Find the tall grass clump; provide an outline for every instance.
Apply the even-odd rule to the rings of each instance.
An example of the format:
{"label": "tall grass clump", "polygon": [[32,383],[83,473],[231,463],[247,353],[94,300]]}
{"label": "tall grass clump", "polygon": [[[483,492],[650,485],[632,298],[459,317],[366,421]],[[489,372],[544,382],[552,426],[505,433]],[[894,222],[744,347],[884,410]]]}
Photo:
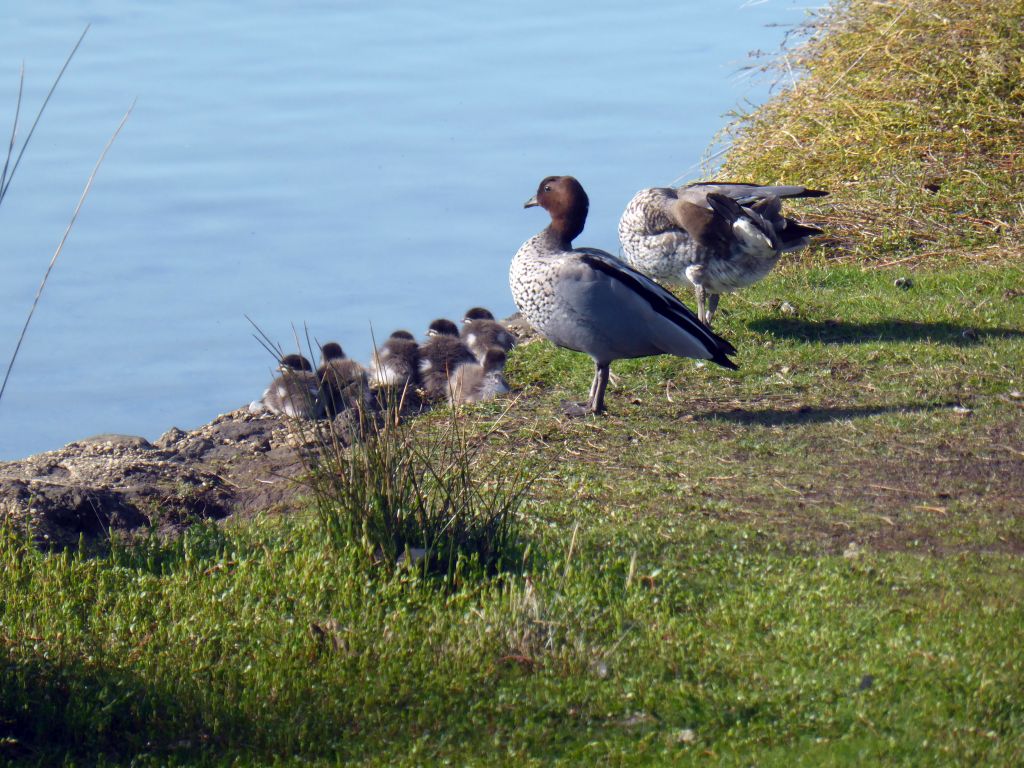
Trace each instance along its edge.
{"label": "tall grass clump", "polygon": [[[503,452],[484,451],[489,431],[471,436],[457,409],[447,409],[439,419],[430,417],[418,392],[410,388],[367,390],[351,385],[340,394],[321,380],[317,392],[308,392],[307,412],[325,412],[316,404],[331,404],[324,419],[288,418],[288,426],[305,468],[304,483],[325,536],[338,549],[355,548],[386,570],[413,566],[423,574],[439,575],[451,586],[467,568],[490,574],[506,571],[523,562],[517,514],[534,479],[520,457],[509,462]],[[281,359],[284,351],[250,318],[256,340],[276,359]],[[305,351],[314,360],[320,345],[306,328],[304,333]],[[298,332],[293,333],[297,350],[304,349]],[[415,427],[410,419],[416,413]]]}
{"label": "tall grass clump", "polygon": [[722,177],[767,183],[785,181],[830,190],[831,196],[807,205],[808,217],[830,233],[807,253],[876,266],[954,259],[1000,262],[1019,258],[1024,237],[1024,210],[1019,185],[1024,169],[1024,4],[1021,0],[890,0],[840,0],[808,21],[799,43],[786,49],[778,60],[780,79],[791,86],[751,114],[741,116],[727,131],[734,139],[722,171]]}
{"label": "tall grass clump", "polygon": [[455,409],[438,418],[421,418],[415,428],[400,417],[396,405],[388,403],[380,415],[356,409],[346,424],[354,440],[339,440],[337,422],[307,422],[298,426],[306,433],[307,486],[324,533],[339,548],[355,547],[387,570],[412,565],[424,574],[438,575],[451,584],[466,567],[489,574],[514,569],[523,559],[518,513],[532,480],[521,460],[509,461],[483,450],[485,438],[471,438]]}

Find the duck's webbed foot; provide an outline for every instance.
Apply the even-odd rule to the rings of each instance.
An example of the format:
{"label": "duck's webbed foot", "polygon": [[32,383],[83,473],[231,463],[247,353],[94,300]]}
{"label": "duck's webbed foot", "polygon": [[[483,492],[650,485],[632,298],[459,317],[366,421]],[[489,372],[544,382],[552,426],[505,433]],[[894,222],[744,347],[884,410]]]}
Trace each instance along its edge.
{"label": "duck's webbed foot", "polygon": [[593,414],[589,402],[579,402],[562,400],[561,405],[562,411],[565,416],[572,418],[582,418]]}

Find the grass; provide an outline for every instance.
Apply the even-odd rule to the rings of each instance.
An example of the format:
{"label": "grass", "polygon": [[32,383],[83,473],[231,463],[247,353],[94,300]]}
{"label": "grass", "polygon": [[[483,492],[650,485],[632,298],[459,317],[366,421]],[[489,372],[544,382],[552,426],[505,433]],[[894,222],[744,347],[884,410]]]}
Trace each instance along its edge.
{"label": "grass", "polygon": [[[723,299],[718,328],[740,349],[736,374],[667,358],[615,363],[606,418],[565,420],[558,402],[585,393],[593,370],[587,358],[537,342],[516,348],[507,370],[518,399],[466,408],[462,424],[481,461],[537,478],[516,518],[527,551],[522,567],[492,576],[473,569],[451,590],[406,569],[381,568],[360,549],[332,542],[316,513],[194,527],[179,540],[118,544],[105,557],[40,553],[9,531],[0,540],[0,760],[27,765],[426,765],[435,764],[1012,765],[1024,763],[1024,615],[1024,268],[1019,261],[1019,204],[1004,166],[1019,159],[1019,92],[998,78],[1019,64],[1020,3],[858,2],[843,6],[794,59],[808,71],[799,85],[750,118],[727,163],[728,176],[804,182],[834,190],[819,207],[805,206],[835,237],[802,259],[789,259],[763,283]],[[440,411],[415,420],[410,434],[426,440],[450,423]],[[937,192],[917,186],[942,170]],[[922,117],[925,107],[956,122]]]}
{"label": "grass", "polygon": [[[822,269],[791,266],[769,281],[728,299],[722,331],[741,351],[738,375],[668,358],[615,364],[620,383],[609,391],[610,419],[568,423],[559,415],[557,400],[586,390],[589,361],[543,344],[514,359],[512,379],[525,385],[524,404],[505,420],[504,434],[528,446],[532,456],[558,462],[558,475],[571,474],[595,517],[612,517],[618,527],[637,514],[700,512],[711,503],[715,516],[771,529],[774,536],[838,553],[853,540],[884,549],[903,548],[915,540],[923,551],[946,553],[987,546],[1018,552],[1024,549],[1022,446],[1024,338],[1020,298],[1005,299],[1024,276],[1021,269],[964,267],[935,272],[917,271],[909,291],[894,286],[893,274],[850,267]],[[796,317],[781,313],[783,299],[796,307]]]}
{"label": "grass", "polygon": [[329,422],[295,423],[296,430],[312,438],[313,445],[306,458],[307,480],[321,530],[337,548],[360,548],[366,557],[387,567],[407,567],[412,563],[425,574],[440,575],[450,587],[458,583],[468,568],[490,573],[505,571],[520,565],[523,553],[518,542],[518,514],[531,482],[525,471],[515,471],[515,457],[493,456],[482,462],[480,441],[470,441],[456,411],[448,410],[446,421],[429,436],[414,432],[400,416],[398,405],[388,405],[378,419],[361,407],[364,396],[359,392],[359,405],[346,411],[358,424],[358,439],[346,448]]}
{"label": "grass", "polygon": [[91,561],[69,555],[48,558],[8,541],[4,549],[5,581],[21,583],[7,610],[19,612],[19,628],[3,627],[8,666],[3,681],[8,757],[49,765],[66,756],[88,764],[100,753],[110,764],[268,763],[278,756],[309,760],[415,765],[448,760],[459,764],[702,761],[711,757],[726,764],[789,764],[798,749],[804,765],[848,761],[1015,763],[1024,747],[1021,740],[1020,561],[1002,556],[936,559],[876,554],[846,560],[781,550],[756,534],[726,524],[681,526],[648,521],[610,546],[604,537],[580,533],[571,558],[553,539],[550,561],[534,575],[473,583],[454,595],[443,595],[415,580],[374,575],[327,547],[314,529],[291,521],[274,521],[246,530],[194,531],[172,552],[160,550],[159,567],[133,551]]}
{"label": "grass", "polygon": [[1000,262],[1020,260],[1024,238],[1024,211],[1019,181],[1024,169],[1024,64],[1018,52],[1024,47],[1024,3],[1019,0],[901,0],[870,2],[845,0],[809,23],[810,38],[795,45],[778,65],[805,73],[790,90],[730,127],[736,139],[721,176],[802,183],[831,191],[831,196],[806,208],[831,236],[810,252],[811,258],[883,265],[959,260]]}
{"label": "grass", "polygon": [[[587,388],[588,362],[539,342],[517,349],[509,375],[523,391],[514,409],[497,402],[467,410],[465,428],[481,449],[539,474],[519,519],[530,561],[523,573],[468,574],[454,590],[372,564],[361,550],[335,547],[314,514],[195,528],[180,541],[118,545],[107,558],[42,554],[9,536],[2,549],[0,644],[6,656],[0,686],[6,758],[25,764],[269,764],[534,764],[719,762],[728,765],[1017,763],[1024,754],[1024,653],[1021,649],[1024,452],[1019,372],[1024,369],[1020,299],[1003,298],[1022,279],[1021,270],[995,266],[914,272],[910,290],[895,288],[892,273],[847,268],[791,269],[729,301],[722,328],[743,352],[738,375],[668,359],[617,365],[608,418],[566,421],[558,401]],[[447,428],[447,414],[435,413],[414,422],[420,436]],[[795,318],[776,310],[784,297],[797,306]]]}

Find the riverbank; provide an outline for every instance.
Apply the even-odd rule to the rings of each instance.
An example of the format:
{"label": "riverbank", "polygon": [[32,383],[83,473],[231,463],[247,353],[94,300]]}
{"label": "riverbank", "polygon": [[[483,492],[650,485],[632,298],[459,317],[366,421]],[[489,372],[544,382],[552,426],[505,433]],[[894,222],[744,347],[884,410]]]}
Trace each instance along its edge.
{"label": "riverbank", "polygon": [[1024,256],[1024,213],[1021,209],[1020,180],[1024,173],[1024,64],[1019,53],[1024,45],[1024,2],[1000,0],[983,4],[945,0],[912,0],[872,3],[844,1],[809,25],[810,40],[791,49],[776,61],[774,74],[788,90],[725,131],[736,140],[724,164],[722,177],[796,181],[831,192],[815,209],[816,219],[829,234],[808,255],[819,263],[845,262],[878,267],[958,263],[1015,264]]}
{"label": "riverbank", "polygon": [[[869,137],[889,97],[911,73],[929,82],[949,29],[972,61],[1019,62],[1020,41],[1008,26],[1022,4],[925,0],[890,4],[855,2],[834,26],[843,50],[820,38],[804,56],[808,79],[757,114],[727,162],[728,176],[804,182],[833,190],[833,195],[799,210],[825,224],[833,238],[752,288],[723,300],[720,331],[740,349],[737,374],[669,358],[616,362],[607,418],[566,420],[559,401],[585,392],[593,370],[587,359],[540,342],[518,347],[509,360],[513,398],[468,409],[462,421],[489,461],[537,476],[521,515],[523,569],[492,579],[470,572],[451,590],[401,570],[392,575],[353,552],[332,547],[311,511],[194,526],[178,538],[115,545],[108,556],[47,555],[10,533],[0,542],[2,757],[29,765],[59,762],[150,765],[299,764],[427,765],[432,764],[1012,765],[1024,760],[1024,659],[1019,636],[1024,620],[1024,265],[1010,256],[1022,225],[1002,164],[1015,161],[1017,126],[976,116],[988,135],[960,148],[965,170],[933,191],[915,191],[921,125]],[[770,125],[806,92],[835,110],[816,114],[794,137],[807,152],[798,165]],[[988,115],[1005,115],[1021,92],[1010,90],[1002,106],[947,87],[926,93],[937,113],[978,103]],[[439,412],[412,422],[424,440],[445,424]],[[898,73],[883,61],[893,34],[900,42]],[[855,104],[836,81],[868,88]],[[816,59],[835,55],[835,69],[814,70]],[[893,219],[876,238],[877,211]],[[1001,222],[999,231],[971,223],[975,218]],[[974,173],[991,193],[979,200]],[[862,141],[837,142],[856,129]]]}

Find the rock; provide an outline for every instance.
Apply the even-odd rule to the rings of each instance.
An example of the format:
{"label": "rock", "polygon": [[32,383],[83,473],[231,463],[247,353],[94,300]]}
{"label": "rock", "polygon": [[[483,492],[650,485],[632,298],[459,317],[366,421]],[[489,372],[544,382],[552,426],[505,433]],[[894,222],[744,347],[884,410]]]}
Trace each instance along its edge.
{"label": "rock", "polygon": [[159,448],[169,448],[185,437],[187,433],[177,427],[173,427],[157,439],[154,445]]}
{"label": "rock", "polygon": [[128,535],[154,529],[165,535],[174,535],[196,521],[267,512],[285,512],[310,503],[302,498],[307,491],[298,480],[306,471],[308,459],[322,444],[342,449],[382,427],[385,415],[373,409],[347,409],[333,423],[297,421],[270,414],[254,414],[243,406],[189,432],[173,426],[153,444],[142,437],[110,434],[98,435],[18,461],[0,462],[0,520],[31,534],[42,548],[75,547],[81,538],[103,541],[113,533]]}
{"label": "rock", "polygon": [[894,287],[904,290],[910,290],[913,286],[913,282],[911,278],[905,277],[899,277],[894,280]]}
{"label": "rock", "polygon": [[112,449],[126,449],[131,448],[148,449],[154,447],[144,438],[139,436],[135,436],[115,434],[102,434],[87,438],[77,442],[82,445],[108,447]]}
{"label": "rock", "polygon": [[536,332],[521,313],[517,312],[504,320],[503,323],[508,330],[516,337],[520,344],[537,337]]}
{"label": "rock", "polygon": [[0,481],[0,513],[5,521],[30,531],[37,542],[49,546],[65,547],[77,544],[81,538],[92,539],[108,536],[110,529],[133,531],[148,522],[146,517],[114,491],[77,485],[66,485],[45,481],[25,481],[6,479]]}
{"label": "rock", "polygon": [[793,304],[788,302],[783,302],[779,308],[780,312],[784,315],[791,317],[797,315],[797,311]]}
{"label": "rock", "polygon": [[411,566],[422,562],[426,555],[426,548],[408,547],[396,559],[396,565],[403,565],[407,560]]}
{"label": "rock", "polygon": [[138,436],[99,435],[69,444],[63,448],[12,462],[0,462],[0,518],[31,534],[39,545],[48,548],[76,547],[81,537],[103,541],[113,532],[128,535],[151,529],[170,535],[201,519],[220,519],[230,515],[246,515],[271,509],[284,510],[294,507],[301,490],[293,480],[305,470],[298,454],[286,445],[291,426],[277,417],[254,418],[243,409],[219,417],[189,433],[173,427],[154,444]]}
{"label": "rock", "polygon": [[654,718],[649,714],[645,712],[633,712],[620,720],[619,725],[628,728],[632,728],[648,724],[654,722]]}

